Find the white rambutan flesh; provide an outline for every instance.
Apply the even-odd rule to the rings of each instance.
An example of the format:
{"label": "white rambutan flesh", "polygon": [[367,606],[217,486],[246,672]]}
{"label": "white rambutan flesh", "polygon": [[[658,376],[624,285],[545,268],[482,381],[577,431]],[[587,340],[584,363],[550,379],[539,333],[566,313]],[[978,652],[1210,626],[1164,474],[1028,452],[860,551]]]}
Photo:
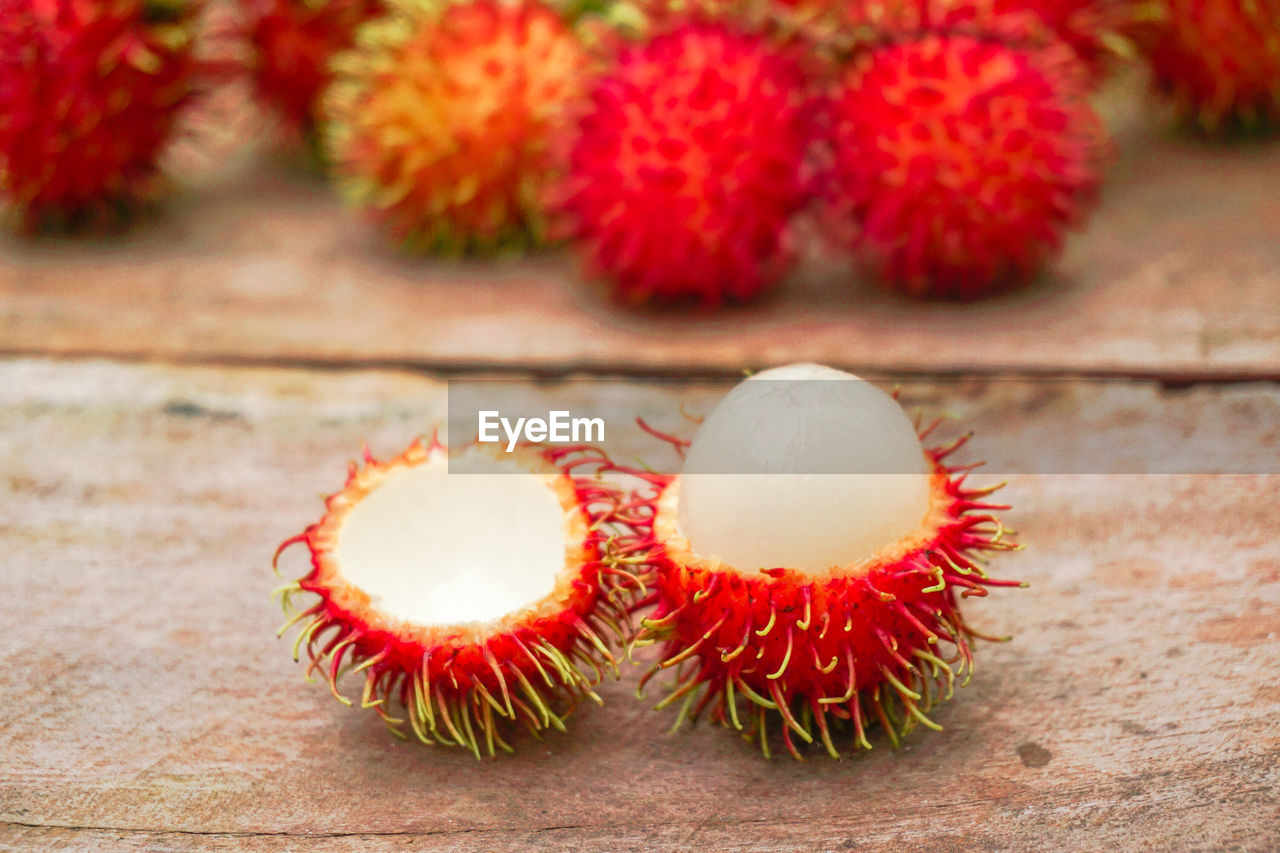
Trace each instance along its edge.
{"label": "white rambutan flesh", "polygon": [[680,485],[679,518],[681,530],[697,553],[751,573],[761,568],[784,567],[817,572],[858,562],[917,531],[930,507],[929,465],[913,425],[896,401],[873,384],[848,373],[812,364],[797,364],[765,371],[734,388],[706,418],[689,446]]}
{"label": "white rambutan flesh", "polygon": [[391,616],[416,624],[443,624],[493,621],[550,595],[566,562],[566,522],[574,519],[561,507],[550,476],[530,473],[449,474],[447,454],[439,452],[425,464],[398,471],[352,510],[342,528],[335,555],[345,579],[369,594],[371,604]]}

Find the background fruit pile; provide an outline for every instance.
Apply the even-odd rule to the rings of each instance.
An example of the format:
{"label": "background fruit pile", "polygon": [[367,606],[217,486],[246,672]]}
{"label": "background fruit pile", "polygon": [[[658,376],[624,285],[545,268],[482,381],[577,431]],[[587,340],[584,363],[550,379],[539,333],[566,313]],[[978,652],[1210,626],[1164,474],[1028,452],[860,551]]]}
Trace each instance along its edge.
{"label": "background fruit pile", "polygon": [[713,305],[752,298],[780,280],[819,238],[824,249],[853,257],[876,281],[915,295],[970,298],[1026,282],[1051,261],[1069,228],[1083,224],[1103,174],[1109,144],[1092,98],[1111,73],[1128,62],[1146,61],[1155,87],[1197,133],[1256,135],[1280,124],[1280,0],[585,0],[222,0],[205,5],[187,0],[3,0],[0,4],[0,184],[6,213],[23,232],[120,228],[151,207],[180,176],[162,174],[162,156],[179,132],[181,114],[217,88],[249,80],[281,145],[330,179],[345,199],[409,252],[453,254],[519,250],[565,240],[589,274],[625,301]]}

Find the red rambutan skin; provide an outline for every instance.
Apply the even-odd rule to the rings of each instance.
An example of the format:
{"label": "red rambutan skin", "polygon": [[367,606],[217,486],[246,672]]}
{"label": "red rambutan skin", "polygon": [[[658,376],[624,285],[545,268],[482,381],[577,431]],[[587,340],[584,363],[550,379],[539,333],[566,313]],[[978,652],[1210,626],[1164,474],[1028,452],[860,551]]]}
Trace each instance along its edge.
{"label": "red rambutan skin", "polygon": [[1210,133],[1238,126],[1244,128],[1273,127],[1280,123],[1280,0],[1158,0],[1163,14],[1148,53],[1158,88],[1171,95],[1186,114],[1195,118],[1201,128]]}
{"label": "red rambutan skin", "polygon": [[242,35],[250,50],[248,69],[258,96],[280,116],[285,134],[299,141],[314,137],[319,119],[319,99],[332,78],[329,64],[334,55],[352,46],[357,28],[385,10],[383,0],[243,0],[245,18]]}
{"label": "red rambutan skin", "polygon": [[192,53],[192,4],[163,4],[137,0],[8,0],[0,4],[0,194],[17,212],[21,229],[115,227],[140,205],[153,201],[161,188],[158,160],[174,130],[177,113],[195,94],[198,65]]}
{"label": "red rambutan skin", "polygon": [[558,209],[590,273],[609,279],[622,299],[635,304],[649,300],[692,300],[708,306],[751,297],[778,281],[790,266],[792,250],[788,223],[807,201],[812,184],[805,156],[820,127],[820,111],[796,57],[758,35],[737,32],[730,23],[687,23],[637,44],[622,47],[611,69],[593,82],[588,106],[566,154],[566,180],[558,190]]}
{"label": "red rambutan skin", "polygon": [[[337,700],[352,705],[337,686],[343,671],[363,674],[362,707],[372,707],[397,735],[404,720],[391,716],[393,704],[404,710],[413,734],[424,742],[467,747],[479,758],[482,750],[510,749],[500,734],[503,727],[520,722],[536,735],[548,726],[564,730],[562,718],[584,696],[600,701],[592,690],[607,666],[617,673],[617,662],[606,639],[625,640],[629,635],[629,613],[642,582],[626,569],[625,551],[636,537],[618,526],[622,492],[594,475],[609,465],[598,452],[586,447],[547,448],[537,454],[548,469],[561,472],[555,486],[562,505],[579,513],[570,523],[575,542],[572,553],[577,566],[570,577],[562,573],[551,596],[488,625],[421,626],[404,623],[373,606],[367,593],[345,581],[334,552],[347,514],[391,475],[447,451],[433,436],[428,444],[417,441],[396,458],[381,462],[365,451],[363,467],[351,463],[345,488],[326,499],[326,516],[279,546],[272,566],[291,545],[305,544],[311,554],[311,572],[283,588],[285,612],[293,614],[280,633],[299,623],[303,625],[294,645],[295,661],[303,650],[310,661],[307,673],[321,672]],[[311,607],[293,613],[292,595],[306,592],[319,597]]]}
{"label": "red rambutan skin", "polygon": [[[809,743],[818,737],[833,757],[839,757],[827,715],[850,723],[854,748],[870,748],[865,726],[879,720],[894,743],[917,723],[939,728],[923,714],[936,702],[949,696],[956,676],[967,680],[973,664],[969,638],[981,635],[967,625],[960,611],[961,598],[986,595],[986,587],[1022,584],[989,578],[977,560],[982,552],[1016,550],[994,513],[1009,508],[983,499],[997,488],[971,489],[964,482],[968,466],[948,468],[943,460],[964,441],[927,452],[933,465],[933,509],[916,538],[892,545],[861,564],[820,576],[785,568],[769,568],[750,575],[694,555],[674,522],[678,495],[668,483],[657,498],[650,558],[656,570],[655,610],[643,622],[635,645],[661,642],[661,658],[642,681],[671,668],[678,682],[658,708],[683,700],[683,713],[694,719],[708,711],[711,721],[755,732],[767,756],[766,711],[780,715],[784,741],[790,753],[800,758],[792,733]],[[746,711],[740,710],[738,698],[748,699]]]}
{"label": "red rambutan skin", "polygon": [[1026,52],[994,42],[962,36],[926,36],[917,40],[884,45],[856,57],[845,75],[833,109],[833,163],[827,183],[828,226],[836,244],[859,247],[882,283],[912,295],[969,299],[1028,280],[1060,249],[1065,228],[1079,224],[1095,196],[1106,146],[1103,127],[1087,100],[1087,85],[1075,59],[1062,47]]}
{"label": "red rambutan skin", "polygon": [[855,0],[841,4],[846,25],[859,33],[859,40],[900,40],[927,35],[962,35],[997,40],[1014,47],[1039,48],[1059,42],[1068,46],[1090,71],[1091,79],[1096,82],[1104,78],[1116,50],[1118,35],[1132,15],[1129,0]]}
{"label": "red rambutan skin", "polygon": [[335,59],[338,72],[325,100],[328,152],[335,174],[348,199],[364,209],[398,241],[413,250],[459,253],[541,241],[545,229],[543,199],[551,159],[551,137],[562,129],[568,107],[578,95],[587,60],[585,49],[556,12],[535,0],[437,3],[432,0],[414,0],[396,5],[394,12],[361,28],[360,47]]}

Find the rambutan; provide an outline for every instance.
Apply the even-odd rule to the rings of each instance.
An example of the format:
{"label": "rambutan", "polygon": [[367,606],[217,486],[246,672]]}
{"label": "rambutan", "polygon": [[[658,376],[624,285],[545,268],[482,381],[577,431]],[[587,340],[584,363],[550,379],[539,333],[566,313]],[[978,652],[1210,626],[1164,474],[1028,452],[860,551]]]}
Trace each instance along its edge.
{"label": "rambutan", "polygon": [[987,576],[980,554],[1015,549],[995,512],[1008,508],[983,499],[997,488],[973,489],[964,482],[970,466],[949,466],[945,460],[963,440],[925,451],[911,422],[890,395],[848,374],[812,365],[796,365],[763,372],[733,389],[702,424],[689,447],[681,476],[655,478],[650,559],[657,571],[654,611],[643,621],[635,646],[661,643],[661,656],[640,685],[663,671],[675,672],[676,683],[658,708],[682,702],[681,717],[697,718],[706,710],[714,721],[757,734],[767,756],[769,719],[778,719],[787,750],[800,757],[793,735],[811,744],[817,737],[833,757],[840,757],[830,723],[841,720],[851,733],[853,748],[870,748],[866,725],[879,720],[893,743],[917,724],[940,728],[925,712],[973,673],[972,637],[983,637],[961,614],[960,599],[985,594],[988,587],[1021,585]]}
{"label": "rambutan", "polygon": [[652,299],[691,299],[707,305],[749,298],[776,282],[788,270],[791,258],[790,219],[807,201],[811,187],[805,155],[820,129],[819,109],[796,57],[761,36],[738,31],[731,23],[690,22],[620,50],[612,68],[593,83],[586,112],[565,156],[567,177],[560,189],[558,206],[591,274],[610,278],[622,299],[636,303]]}
{"label": "rambutan", "polygon": [[1029,279],[1060,247],[1065,228],[1078,224],[1095,195],[1106,144],[1102,126],[1087,99],[1088,85],[1077,61],[1061,46],[1026,52],[991,41],[962,36],[925,36],[918,40],[884,45],[858,56],[847,70],[834,107],[834,159],[828,182],[828,224],[838,245],[859,245],[883,282],[913,295],[970,298]]}
{"label": "rambutan", "polygon": [[292,144],[315,145],[318,125],[320,97],[331,80],[330,62],[336,54],[352,46],[357,28],[383,11],[383,0],[243,0],[242,38],[248,49],[247,66],[256,94],[280,119],[285,137]]}
{"label": "rambutan", "polygon": [[336,76],[325,102],[331,124],[327,149],[339,182],[349,200],[367,210],[409,248],[460,252],[538,240],[543,234],[543,189],[550,163],[549,140],[563,122],[566,108],[578,93],[587,59],[584,49],[555,12],[533,0],[439,3],[432,0],[401,0],[384,16],[359,30],[359,47],[335,59]]}
{"label": "rambutan", "polygon": [[114,228],[158,196],[164,186],[158,162],[174,132],[177,112],[197,94],[199,65],[193,53],[195,3],[176,0],[7,0],[0,4],[0,197],[15,212],[21,229]]}
{"label": "rambutan", "polygon": [[1266,128],[1280,123],[1280,0],[1159,0],[1165,18],[1155,29],[1155,40],[1148,51],[1157,86],[1174,98],[1183,112],[1194,118],[1201,128],[1210,133],[1233,128]]}
{"label": "rambutan", "polygon": [[[600,701],[592,688],[616,662],[607,640],[627,638],[629,610],[641,586],[621,555],[635,535],[617,521],[623,494],[597,476],[608,462],[590,448],[522,449],[504,460],[475,444],[450,452],[433,437],[385,463],[366,454],[363,468],[352,463],[344,490],[328,498],[324,518],[281,545],[274,562],[292,545],[304,543],[310,551],[312,571],[281,589],[287,614],[298,593],[313,593],[319,601],[293,614],[281,632],[301,623],[294,647],[295,660],[303,648],[311,662],[307,673],[322,672],[336,698],[351,705],[338,686],[344,672],[363,676],[362,707],[373,708],[398,735],[405,720],[392,715],[400,708],[413,734],[424,742],[463,746],[477,755],[511,749],[502,732],[520,723],[535,735],[549,727],[564,730],[563,716],[584,696]],[[468,473],[450,473],[450,465],[461,462]]]}

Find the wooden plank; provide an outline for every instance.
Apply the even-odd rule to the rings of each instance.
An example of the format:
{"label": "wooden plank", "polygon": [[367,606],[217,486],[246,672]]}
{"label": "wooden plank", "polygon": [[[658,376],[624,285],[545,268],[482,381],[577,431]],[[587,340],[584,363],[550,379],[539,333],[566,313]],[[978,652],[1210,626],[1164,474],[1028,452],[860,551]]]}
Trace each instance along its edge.
{"label": "wooden plank", "polygon": [[201,361],[415,365],[440,369],[492,365],[556,372],[571,368],[659,373],[732,372],[747,366],[800,358],[859,368],[921,371],[966,369],[1128,373],[1183,378],[1280,376],[1280,145],[1213,146],[1172,136],[1161,119],[1136,108],[1140,95],[1129,80],[1105,102],[1117,135],[1117,154],[1100,208],[1083,233],[1071,237],[1062,261],[1036,287],[974,305],[920,304],[885,294],[830,259],[813,261],[766,302],[719,314],[629,311],[610,303],[601,290],[577,276],[572,260],[554,251],[526,261],[452,262],[401,258],[356,216],[344,210],[321,184],[243,157],[204,166],[199,179],[156,225],[114,243],[0,240],[0,352]]}
{"label": "wooden plank", "polygon": [[[318,685],[305,685],[280,640],[268,558],[276,543],[313,519],[363,437],[377,453],[393,453],[443,412],[444,385],[405,374],[185,368],[33,360],[0,362],[0,545],[5,593],[0,612],[0,849],[347,850],[417,847],[454,850],[691,849],[775,850],[1015,847],[1030,849],[1266,848],[1280,846],[1280,694],[1269,664],[1280,649],[1280,512],[1276,476],[1014,476],[1007,493],[1028,552],[1000,559],[997,570],[1033,583],[972,605],[982,628],[1016,635],[1011,643],[980,647],[977,677],[936,714],[944,733],[913,733],[897,753],[877,734],[874,749],[851,760],[767,761],[732,733],[704,726],[668,735],[671,718],[632,698],[636,670],[602,689],[607,705],[574,714],[570,735],[520,743],[518,755],[492,760],[393,740],[371,714],[341,707]],[[1101,421],[1106,399],[1078,383],[1053,383],[1063,398],[1019,399],[1005,387],[970,387],[956,403],[979,420],[1031,433],[1063,415],[1066,398],[1085,422]],[[1203,412],[1247,396],[1268,435],[1280,427],[1280,390],[1265,386],[1151,393],[1169,430],[1193,433]],[[644,411],[670,412],[681,398],[709,401],[714,387],[635,386]]]}

